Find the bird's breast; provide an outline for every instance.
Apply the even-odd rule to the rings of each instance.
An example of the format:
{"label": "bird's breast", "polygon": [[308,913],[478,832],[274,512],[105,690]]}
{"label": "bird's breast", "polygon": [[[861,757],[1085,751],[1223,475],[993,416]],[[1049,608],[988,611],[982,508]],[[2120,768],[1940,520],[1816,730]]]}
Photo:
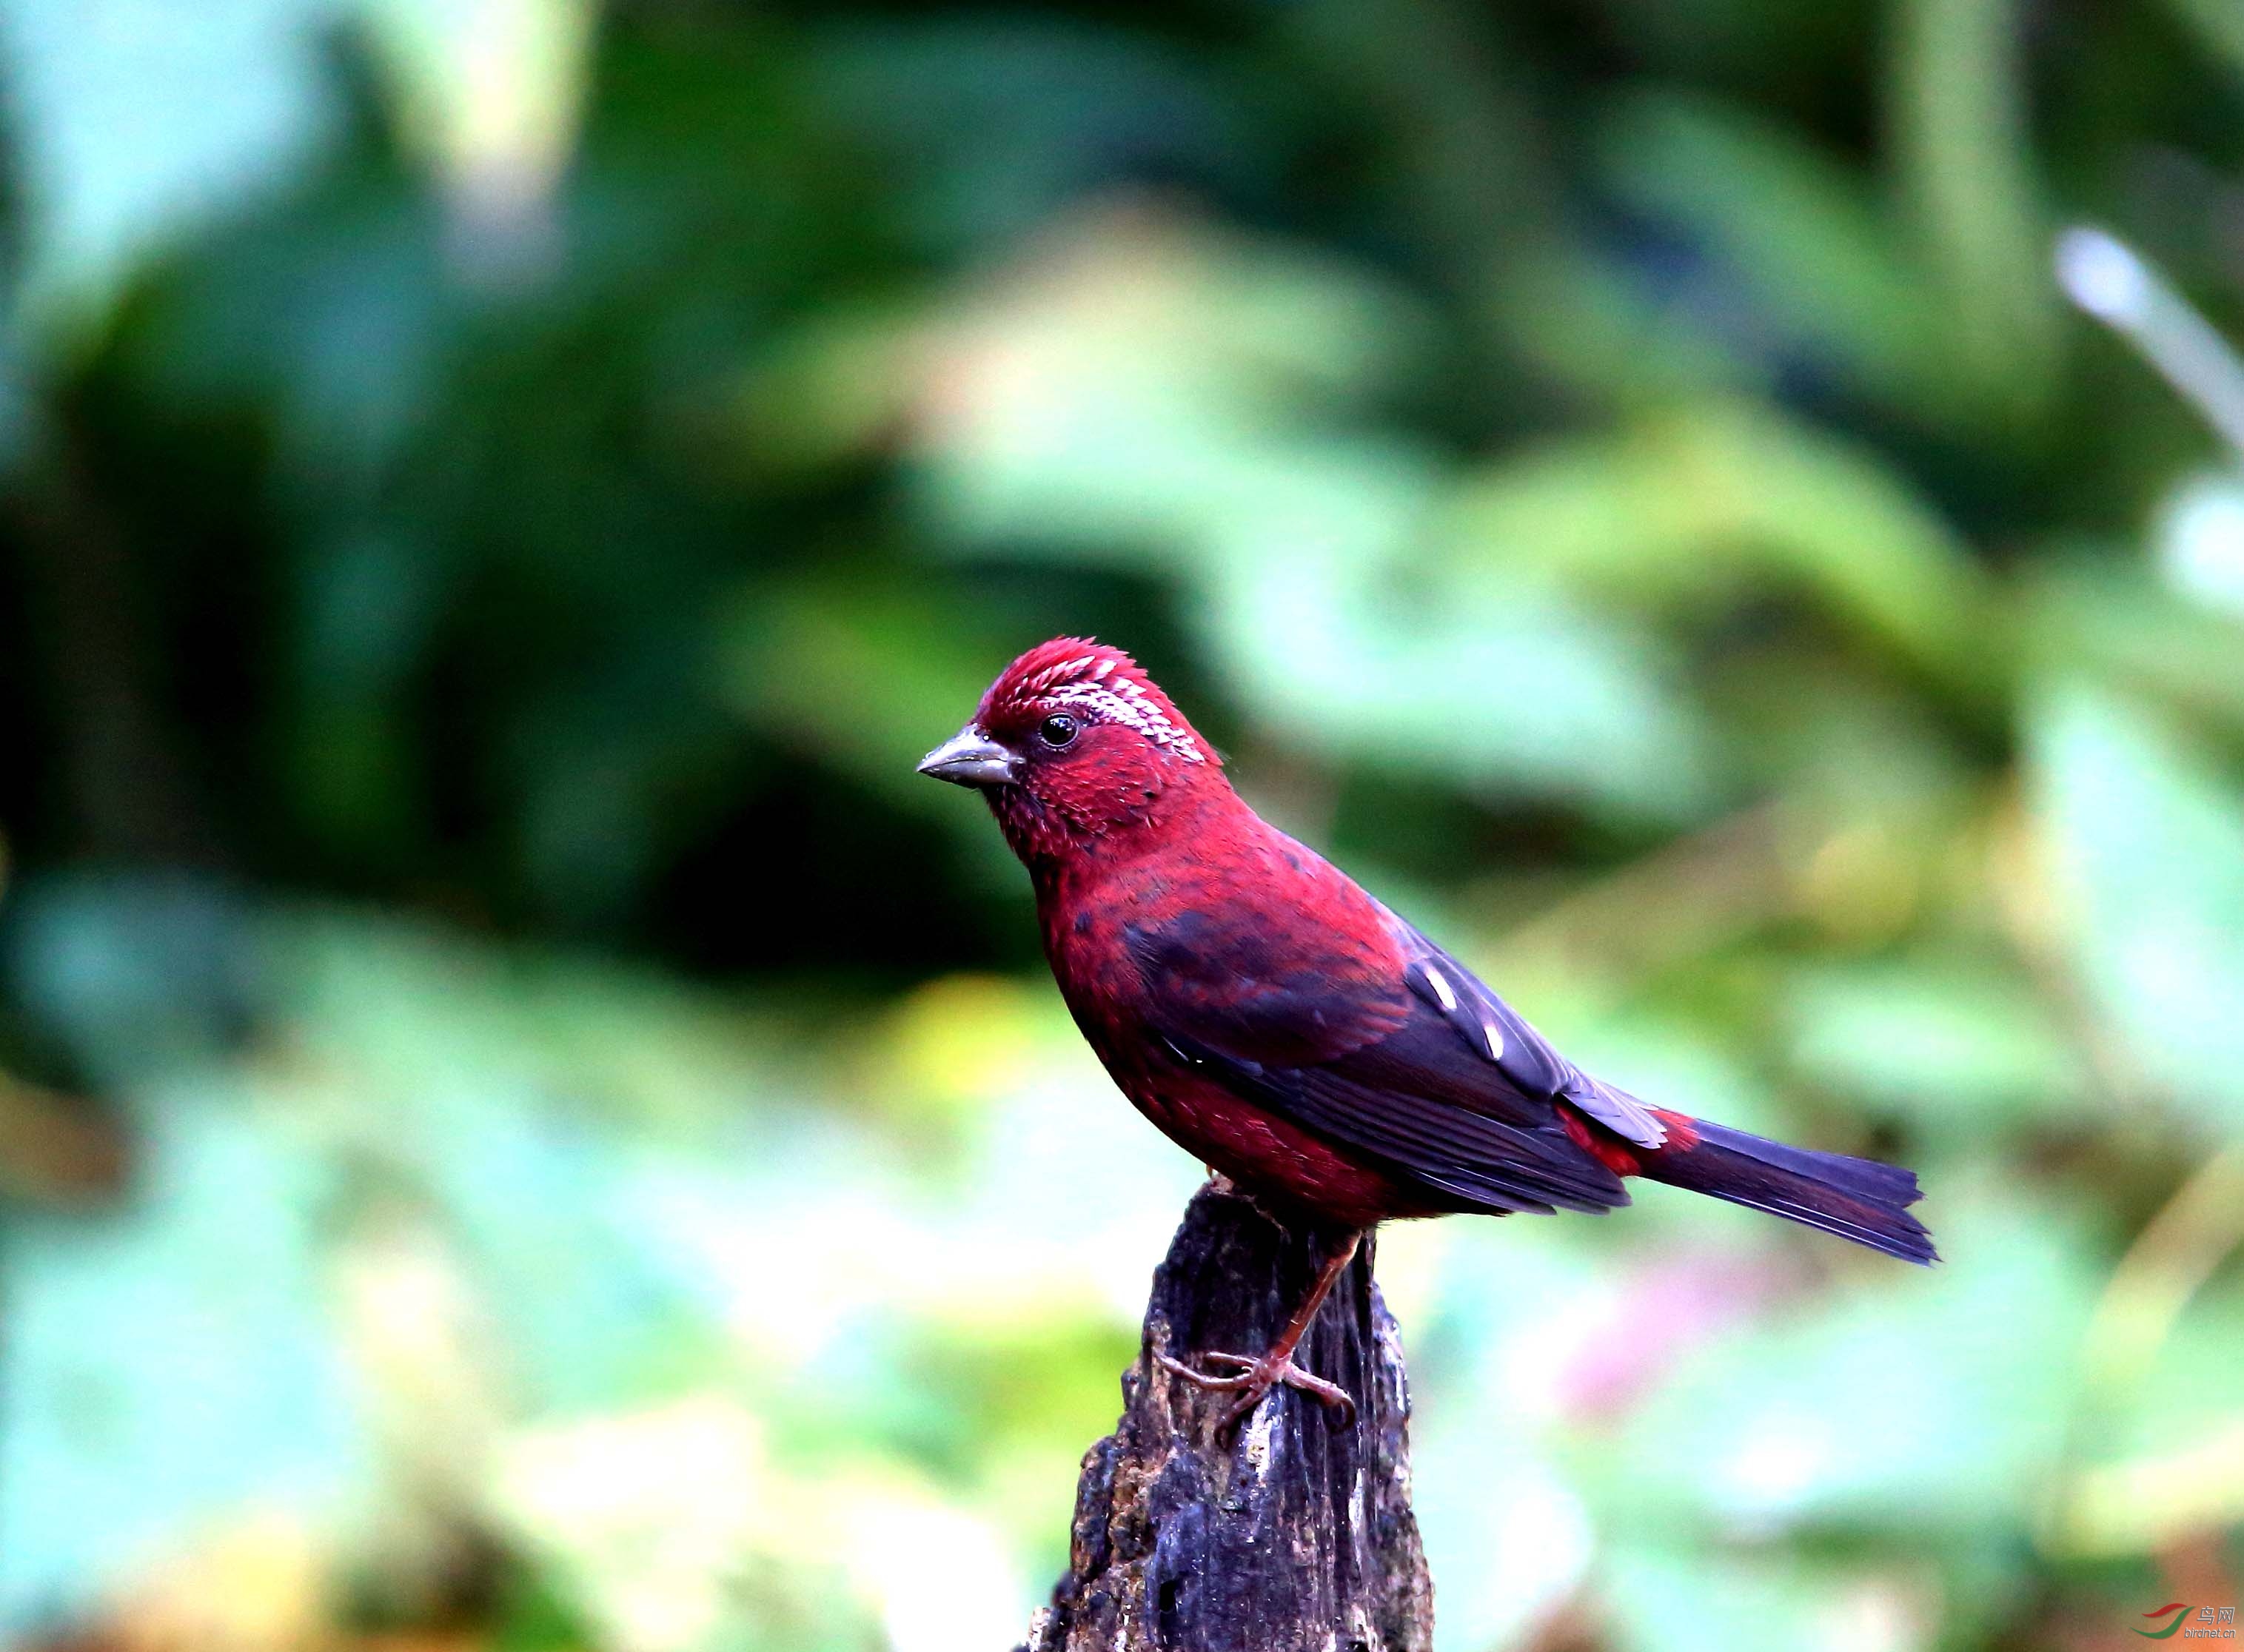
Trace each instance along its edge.
{"label": "bird's breast", "polygon": [[1260,1061],[1310,1059],[1327,1045],[1351,1047],[1387,1025],[1401,964],[1369,900],[1297,845],[1274,839],[1281,847],[1254,857],[1250,878],[1217,856],[1177,857],[1038,888],[1041,929],[1055,979],[1080,1030],[1125,1095],[1173,1141],[1255,1194],[1323,1221],[1362,1228],[1392,1217],[1430,1213],[1423,1201],[1385,1172],[1240,1096],[1193,1063],[1162,1033],[1166,1024],[1205,1021],[1239,1035]]}

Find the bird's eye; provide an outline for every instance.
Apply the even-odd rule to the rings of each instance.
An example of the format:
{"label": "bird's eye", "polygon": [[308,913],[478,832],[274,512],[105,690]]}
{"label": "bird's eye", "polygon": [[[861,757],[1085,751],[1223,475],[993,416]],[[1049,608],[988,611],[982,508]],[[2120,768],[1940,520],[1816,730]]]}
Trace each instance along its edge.
{"label": "bird's eye", "polygon": [[1070,745],[1076,738],[1079,731],[1079,725],[1075,718],[1065,714],[1055,714],[1044,719],[1038,730],[1040,739],[1050,747],[1060,748]]}

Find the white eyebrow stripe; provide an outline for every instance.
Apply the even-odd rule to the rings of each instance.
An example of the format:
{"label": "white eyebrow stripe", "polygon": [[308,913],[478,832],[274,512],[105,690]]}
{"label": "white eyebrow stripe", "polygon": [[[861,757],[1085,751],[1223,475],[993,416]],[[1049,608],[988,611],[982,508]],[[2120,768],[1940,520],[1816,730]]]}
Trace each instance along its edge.
{"label": "white eyebrow stripe", "polygon": [[1187,761],[1198,763],[1206,760],[1199,745],[1147,697],[1137,683],[1125,676],[1102,681],[1073,684],[1048,691],[1043,697],[1047,702],[1078,706],[1100,719],[1125,725]]}

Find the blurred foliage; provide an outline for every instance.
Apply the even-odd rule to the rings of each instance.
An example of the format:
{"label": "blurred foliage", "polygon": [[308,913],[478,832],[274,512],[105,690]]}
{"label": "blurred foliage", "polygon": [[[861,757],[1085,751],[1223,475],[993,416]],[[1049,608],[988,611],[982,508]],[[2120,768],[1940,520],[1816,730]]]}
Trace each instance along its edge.
{"label": "blurred foliage", "polygon": [[[972,801],[910,773],[1013,651],[1063,630],[1130,645],[1224,746],[1250,796],[1446,936],[1585,1062],[1690,1111],[1917,1166],[1948,1263],[1926,1275],[1657,1191],[1624,1217],[1393,1230],[1381,1266],[1414,1352],[1420,1500],[1449,1648],[2103,1648],[2156,1602],[2244,1603],[2244,465],[2214,433],[2243,428],[2244,33],[2224,0],[1179,3],[980,9],[495,0],[15,0],[0,7],[6,190],[0,193],[0,1639],[50,1648],[986,1649],[1006,1645],[1063,1556],[1077,1453],[1110,1422],[1149,1271],[1196,1171],[1112,1095],[1041,976],[1023,880]],[[2071,287],[2109,331],[2066,310],[2051,252],[2082,220]]]}

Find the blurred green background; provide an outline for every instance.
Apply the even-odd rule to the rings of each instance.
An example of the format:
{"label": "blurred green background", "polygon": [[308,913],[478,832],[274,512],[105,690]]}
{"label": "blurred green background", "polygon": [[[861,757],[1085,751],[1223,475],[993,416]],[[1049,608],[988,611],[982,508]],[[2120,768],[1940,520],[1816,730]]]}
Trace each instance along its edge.
{"label": "blurred green background", "polygon": [[1175,0],[1017,9],[651,0],[9,0],[0,6],[0,1640],[40,1649],[997,1652],[1061,1568],[1078,1453],[1112,1422],[1149,1272],[1200,1170],[1123,1104],[1077,1041],[1037,956],[1025,881],[975,800],[911,773],[1011,655],[1061,630],[1130,646],[1227,752],[1242,790],[1464,954],[1585,1063],[1673,1107],[1920,1169],[1946,1265],[1922,1272],[1663,1189],[1616,1219],[1445,1223],[1389,1231],[1379,1260],[1414,1362],[1417,1487],[1445,1649],[2111,1649],[2160,1602],[2244,1606],[2244,376],[2221,339],[2244,334],[2244,14],[2229,0]]}

